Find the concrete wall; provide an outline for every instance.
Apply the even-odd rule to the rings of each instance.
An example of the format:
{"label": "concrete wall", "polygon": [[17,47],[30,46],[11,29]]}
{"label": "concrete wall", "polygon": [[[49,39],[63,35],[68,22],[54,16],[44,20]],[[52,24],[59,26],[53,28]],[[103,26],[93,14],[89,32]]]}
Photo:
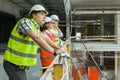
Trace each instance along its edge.
{"label": "concrete wall", "polygon": [[10,14],[15,15],[16,19],[18,17],[20,17],[19,11],[22,9],[18,6],[12,3],[8,0],[0,0],[0,11],[2,11]]}

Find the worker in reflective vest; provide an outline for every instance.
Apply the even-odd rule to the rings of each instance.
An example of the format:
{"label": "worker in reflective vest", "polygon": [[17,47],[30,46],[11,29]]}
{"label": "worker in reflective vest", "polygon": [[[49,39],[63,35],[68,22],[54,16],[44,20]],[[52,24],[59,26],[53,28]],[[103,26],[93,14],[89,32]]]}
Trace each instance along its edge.
{"label": "worker in reflective vest", "polygon": [[54,28],[50,30],[55,36],[55,41],[56,39],[55,43],[60,46],[60,40],[61,42],[60,38],[63,37],[63,33],[62,32],[58,26],[60,20],[58,16],[54,14],[49,17],[53,20],[54,25],[53,23],[53,26]]}
{"label": "worker in reflective vest", "polygon": [[[55,57],[54,54],[44,50],[44,49],[41,48],[40,51],[41,62],[43,67],[48,66],[51,64]],[[52,23],[52,19],[50,17],[46,17],[44,26],[45,30],[42,31],[43,35],[47,37],[52,41],[55,43],[55,38],[54,33],[53,35],[50,31],[53,27]],[[58,48],[59,48],[59,47],[58,46]]]}
{"label": "worker in reflective vest", "polygon": [[38,45],[43,48],[47,51],[53,53],[53,54],[57,54],[61,53],[65,51],[64,48],[57,49],[57,51],[51,46],[54,46],[55,45],[47,41],[46,43],[46,40],[42,34],[40,34],[40,30],[39,29],[44,23],[46,16],[48,13],[45,8],[41,5],[34,5],[31,9],[29,13],[30,17],[31,17],[30,19],[26,18],[24,18],[20,19],[13,29],[10,36],[7,48],[4,54],[4,60],[3,64],[5,71],[7,74],[9,78],[9,80],[27,80],[26,73],[25,69],[26,70],[29,66],[34,66],[36,63],[36,57],[38,46]]}

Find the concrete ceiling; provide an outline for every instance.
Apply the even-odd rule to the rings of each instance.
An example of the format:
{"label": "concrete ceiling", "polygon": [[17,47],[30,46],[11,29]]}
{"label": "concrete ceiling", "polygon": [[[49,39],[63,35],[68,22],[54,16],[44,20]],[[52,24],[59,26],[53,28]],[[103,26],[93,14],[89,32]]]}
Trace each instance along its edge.
{"label": "concrete ceiling", "polygon": [[32,5],[40,3],[40,1],[38,0],[9,0],[10,2],[17,5],[23,9],[24,10],[31,10],[29,9],[33,6]]}
{"label": "concrete ceiling", "polygon": [[33,5],[37,4],[41,4],[48,10],[49,14],[48,16],[53,15],[51,14],[55,14],[59,16],[60,16],[60,20],[65,20],[66,16],[65,11],[64,0],[8,0],[11,2],[14,4],[15,4],[22,8],[21,12],[22,11],[21,13],[27,13]]}
{"label": "concrete ceiling", "polygon": [[[66,5],[64,4],[68,2],[67,1],[71,2],[70,3],[70,7],[71,11],[74,10],[84,10],[99,9],[120,9],[120,0],[12,0],[8,0],[10,1],[15,4],[16,4],[21,7],[22,7],[24,11],[26,10],[30,10],[31,7],[35,4],[43,4],[49,12],[49,13],[48,17],[49,16],[52,14],[57,14],[60,18],[61,21],[66,21],[66,15],[65,10],[66,12],[65,8],[67,4],[68,5],[67,3]],[[85,19],[90,18],[90,15],[86,16],[87,15],[79,15],[81,16],[77,16],[78,19]],[[96,17],[99,15],[94,15],[91,17]],[[74,17],[76,18],[76,16]]]}
{"label": "concrete ceiling", "polygon": [[53,14],[55,14],[59,16],[60,20],[65,20],[65,8],[63,0],[41,0],[41,1],[46,7],[49,12],[49,16]]}
{"label": "concrete ceiling", "polygon": [[120,9],[120,0],[70,0],[71,6],[72,11],[74,9],[100,9],[109,8],[107,9],[115,8]]}
{"label": "concrete ceiling", "polygon": [[[76,21],[81,20],[98,20],[103,18],[107,20],[108,19],[113,21],[114,19],[114,15],[112,14],[98,14],[100,13],[96,14],[85,14],[87,13],[82,14],[81,15],[81,11],[86,11],[91,12],[93,10],[97,10],[97,11],[101,10],[105,11],[103,10],[120,10],[120,0],[70,0],[71,10],[72,11],[73,11],[73,20],[78,20]],[[80,14],[76,15],[77,14],[74,14],[75,11],[78,11]]]}
{"label": "concrete ceiling", "polygon": [[[66,5],[64,4],[68,2],[67,1],[71,2],[70,3],[70,8],[71,10],[69,11],[78,10],[90,10],[94,9],[97,10],[105,9],[109,10],[113,9],[112,10],[116,9],[116,10],[120,9],[120,0],[45,0],[40,0],[42,4],[43,3],[45,5],[50,13],[50,15],[52,14],[56,14],[61,17],[59,18],[64,21],[66,20],[65,17],[66,19],[65,9]],[[90,18],[88,19],[93,18],[95,18],[99,16],[100,17],[102,16],[100,15],[91,15],[93,16],[87,15],[89,16],[85,15],[79,15],[81,16],[77,16],[77,18],[84,19]]]}

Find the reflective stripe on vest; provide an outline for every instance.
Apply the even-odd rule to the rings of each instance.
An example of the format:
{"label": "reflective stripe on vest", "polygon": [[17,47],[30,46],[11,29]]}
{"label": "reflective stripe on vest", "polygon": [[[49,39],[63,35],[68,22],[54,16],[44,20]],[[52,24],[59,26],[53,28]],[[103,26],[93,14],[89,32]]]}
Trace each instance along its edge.
{"label": "reflective stripe on vest", "polygon": [[48,57],[41,57],[41,60],[45,60],[54,59],[56,57],[54,56],[50,56]]}
{"label": "reflective stripe on vest", "polygon": [[[47,52],[42,49],[40,49],[40,53],[42,66],[49,66],[51,64],[55,57],[53,53]],[[45,30],[44,32],[47,36],[48,35],[49,38],[54,42],[55,42],[55,36],[51,33],[50,33]]]}
{"label": "reflective stripe on vest", "polygon": [[55,57],[54,54],[47,52],[41,52],[40,54],[41,58],[41,62],[42,66],[45,66],[43,67],[48,66],[51,64]]}
{"label": "reflective stripe on vest", "polygon": [[36,55],[38,47],[38,46],[33,40],[33,39],[28,36],[24,37],[23,37],[20,35],[19,34],[16,29],[17,28],[19,23],[22,19],[26,19],[29,20],[29,21],[31,24],[34,31],[36,32],[40,31],[39,32],[41,31],[37,30],[35,25],[31,20],[26,18],[23,18],[19,21],[18,22],[13,29],[11,33],[11,35],[9,39],[8,46],[6,50],[4,55],[4,59],[14,64],[22,66],[32,66],[36,64]]}
{"label": "reflective stripe on vest", "polygon": [[31,41],[29,41],[18,38],[11,34],[10,38],[16,41],[26,44],[37,45],[35,42]]}
{"label": "reflective stripe on vest", "polygon": [[20,52],[14,50],[8,47],[7,46],[7,50],[12,53],[16,55],[22,56],[25,57],[35,58],[37,56],[34,54],[27,54],[29,53],[24,54]]}

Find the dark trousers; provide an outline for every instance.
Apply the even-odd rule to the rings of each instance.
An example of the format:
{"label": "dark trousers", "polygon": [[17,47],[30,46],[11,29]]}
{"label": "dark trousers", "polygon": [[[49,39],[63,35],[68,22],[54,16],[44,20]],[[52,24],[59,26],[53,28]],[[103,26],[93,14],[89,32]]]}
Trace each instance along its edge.
{"label": "dark trousers", "polygon": [[22,69],[15,65],[9,62],[4,60],[3,65],[4,69],[7,74],[9,78],[9,80],[27,80],[26,72],[25,69]]}

